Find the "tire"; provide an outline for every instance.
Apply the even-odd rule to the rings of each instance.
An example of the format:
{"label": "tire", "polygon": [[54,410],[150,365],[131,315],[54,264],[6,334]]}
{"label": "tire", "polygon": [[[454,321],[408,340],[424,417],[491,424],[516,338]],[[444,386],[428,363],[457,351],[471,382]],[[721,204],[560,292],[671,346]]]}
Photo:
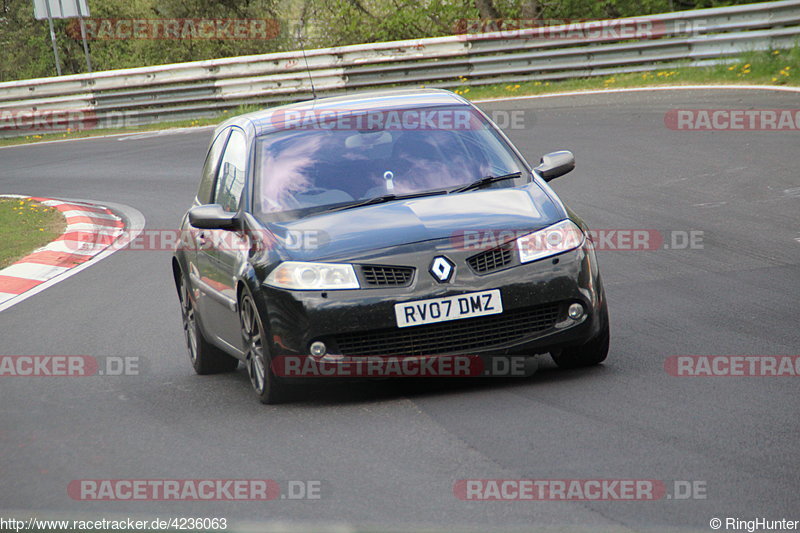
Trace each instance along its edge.
{"label": "tire", "polygon": [[238,360],[218,348],[207,341],[202,332],[194,303],[183,275],[181,275],[179,283],[179,297],[181,305],[184,335],[190,360],[196,373],[200,375],[215,374],[234,371],[238,365]]}
{"label": "tire", "polygon": [[246,287],[243,291],[239,307],[240,311],[240,323],[248,371],[252,387],[262,404],[274,404],[279,403],[285,399],[285,385],[274,373],[271,364],[272,360],[260,314],[251,294]]}
{"label": "tire", "polygon": [[606,318],[604,328],[598,335],[583,345],[576,347],[562,349],[560,352],[552,353],[551,357],[559,368],[569,369],[585,367],[597,365],[606,360],[609,351],[610,343],[610,330],[608,321]]}

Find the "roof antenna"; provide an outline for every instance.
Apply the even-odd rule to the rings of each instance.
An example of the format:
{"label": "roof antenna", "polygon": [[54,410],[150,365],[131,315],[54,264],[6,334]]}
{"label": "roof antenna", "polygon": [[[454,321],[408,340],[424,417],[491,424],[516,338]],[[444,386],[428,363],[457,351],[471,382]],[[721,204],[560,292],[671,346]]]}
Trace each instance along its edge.
{"label": "roof antenna", "polygon": [[305,51],[305,47],[304,38],[301,41],[301,49],[306,68],[308,74],[311,87],[312,91],[313,99],[316,100],[317,98],[314,85],[313,83],[313,79],[307,59]]}

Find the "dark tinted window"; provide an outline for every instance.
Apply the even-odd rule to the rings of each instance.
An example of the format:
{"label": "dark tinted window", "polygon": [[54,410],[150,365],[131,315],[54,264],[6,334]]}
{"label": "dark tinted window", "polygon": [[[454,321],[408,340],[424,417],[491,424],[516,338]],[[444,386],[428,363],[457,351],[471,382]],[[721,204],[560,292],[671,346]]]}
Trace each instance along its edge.
{"label": "dark tinted window", "polygon": [[246,139],[244,133],[237,129],[233,129],[226,147],[218,173],[214,202],[220,205],[227,211],[237,211],[245,184],[245,173],[248,156]]}
{"label": "dark tinted window", "polygon": [[202,177],[197,197],[200,204],[207,204],[212,203],[211,195],[214,189],[214,184],[217,173],[218,163],[224,147],[226,139],[230,130],[226,129],[217,136],[212,143],[209,149],[202,173]]}

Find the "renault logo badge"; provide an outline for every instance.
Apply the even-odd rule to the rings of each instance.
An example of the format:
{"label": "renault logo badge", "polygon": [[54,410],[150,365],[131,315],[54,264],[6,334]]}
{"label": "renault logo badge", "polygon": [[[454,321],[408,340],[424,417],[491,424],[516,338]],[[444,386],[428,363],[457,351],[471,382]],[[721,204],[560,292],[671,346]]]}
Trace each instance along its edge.
{"label": "renault logo badge", "polygon": [[455,265],[450,260],[443,256],[437,256],[431,264],[429,271],[434,278],[441,283],[447,282],[451,279],[455,269]]}

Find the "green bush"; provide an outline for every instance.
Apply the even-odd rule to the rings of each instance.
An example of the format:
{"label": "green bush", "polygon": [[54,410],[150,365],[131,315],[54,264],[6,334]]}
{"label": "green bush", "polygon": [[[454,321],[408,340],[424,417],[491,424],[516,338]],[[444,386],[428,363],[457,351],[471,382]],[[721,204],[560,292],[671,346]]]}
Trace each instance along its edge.
{"label": "green bush", "polygon": [[[323,47],[450,35],[467,19],[521,18],[526,19],[593,19],[643,15],[678,10],[748,3],[743,0],[383,0],[88,0],[92,18],[142,19],[187,18],[266,18],[279,20],[281,31],[277,37],[269,40],[203,39],[160,40],[142,39],[114,40],[94,40],[89,43],[95,71],[292,50],[307,47]],[[3,60],[0,64],[0,81],[50,76],[56,75],[47,22],[34,20],[31,0],[0,0],[0,45],[3,51]],[[69,28],[75,21],[56,20],[55,27],[64,74],[85,72],[85,65],[81,42]]]}

